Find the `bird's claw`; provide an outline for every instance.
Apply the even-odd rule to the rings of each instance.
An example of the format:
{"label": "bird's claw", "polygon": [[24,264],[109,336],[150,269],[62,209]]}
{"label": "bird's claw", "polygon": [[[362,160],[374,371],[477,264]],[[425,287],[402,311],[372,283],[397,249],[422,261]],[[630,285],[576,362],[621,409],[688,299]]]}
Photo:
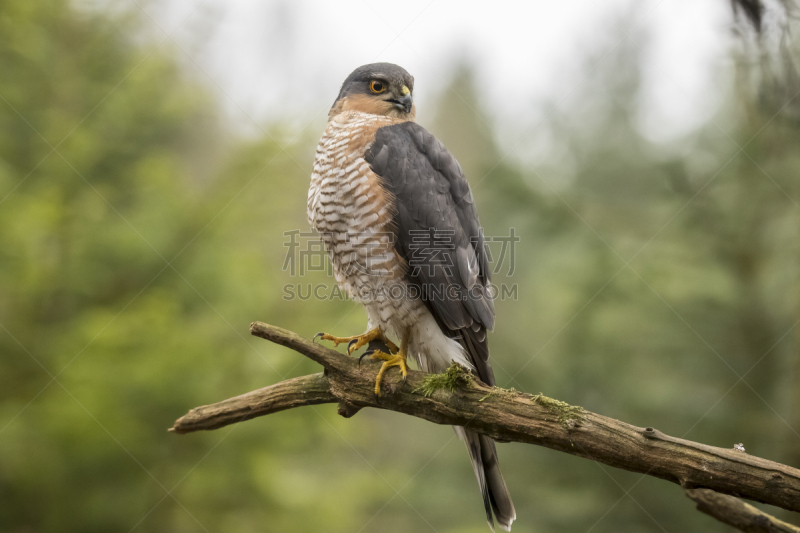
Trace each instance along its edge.
{"label": "bird's claw", "polygon": [[317,339],[325,335],[325,333],[323,332],[317,332],[312,338],[312,343],[316,343]]}
{"label": "bird's claw", "polygon": [[374,390],[376,396],[381,397],[381,389],[384,375],[388,369],[394,366],[398,366],[404,381],[407,379],[408,367],[406,361],[406,355],[403,351],[396,354],[389,354],[379,351],[375,351],[370,357],[373,359],[382,360],[383,363],[377,375]]}
{"label": "bird's claw", "polygon": [[358,339],[354,339],[350,341],[347,346],[347,354],[350,355],[351,355],[354,350],[352,348],[354,347],[352,346],[356,344],[360,341]]}
{"label": "bird's claw", "polygon": [[354,337],[337,337],[327,333],[319,332],[311,339],[316,343],[317,338],[333,342],[334,348],[339,346],[339,344],[350,341]]}

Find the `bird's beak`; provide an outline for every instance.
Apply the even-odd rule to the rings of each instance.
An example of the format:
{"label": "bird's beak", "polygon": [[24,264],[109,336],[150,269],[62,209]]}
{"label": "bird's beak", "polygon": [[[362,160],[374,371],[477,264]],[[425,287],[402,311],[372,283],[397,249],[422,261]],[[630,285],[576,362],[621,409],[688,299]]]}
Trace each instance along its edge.
{"label": "bird's beak", "polygon": [[410,112],[412,107],[413,101],[411,94],[407,94],[398,100],[396,106],[402,110],[406,113]]}
{"label": "bird's beak", "polygon": [[410,90],[406,86],[402,86],[402,92],[403,96],[397,100],[393,100],[394,105],[399,109],[409,114],[412,108],[413,100]]}

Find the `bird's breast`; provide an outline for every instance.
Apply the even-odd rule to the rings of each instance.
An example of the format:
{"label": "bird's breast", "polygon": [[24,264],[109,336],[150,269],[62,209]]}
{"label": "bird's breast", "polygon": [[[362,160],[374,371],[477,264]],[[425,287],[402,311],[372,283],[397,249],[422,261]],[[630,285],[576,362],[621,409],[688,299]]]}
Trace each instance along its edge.
{"label": "bird's breast", "polygon": [[317,147],[307,205],[309,222],[320,234],[334,267],[337,281],[354,297],[358,299],[357,291],[368,289],[402,277],[404,265],[394,247],[395,237],[391,226],[393,205],[390,195],[380,183],[380,179],[371,169],[363,157],[378,128],[393,123],[391,118],[352,112],[347,112],[335,117],[329,123]]}

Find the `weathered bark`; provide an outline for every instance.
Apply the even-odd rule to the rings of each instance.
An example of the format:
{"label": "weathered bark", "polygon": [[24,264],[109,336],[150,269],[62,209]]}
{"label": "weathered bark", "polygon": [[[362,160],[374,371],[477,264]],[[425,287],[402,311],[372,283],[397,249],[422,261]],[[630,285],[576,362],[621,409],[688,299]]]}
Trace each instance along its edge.
{"label": "weathered bark", "polygon": [[168,430],[177,433],[186,433],[201,430],[213,430],[237,422],[301,406],[337,402],[337,398],[331,393],[327,379],[320,373],[288,380],[214,404],[195,408],[175,423],[174,427]]}
{"label": "weathered bark", "polygon": [[322,365],[326,373],[293,379],[215,404],[194,409],[175,423],[172,431],[182,433],[218,427],[297,406],[324,403],[339,403],[339,413],[348,418],[365,406],[405,413],[439,424],[467,426],[500,441],[515,441],[543,446],[627,470],[646,474],[680,484],[684,488],[705,488],[800,512],[800,470],[731,449],[719,448],[669,436],[653,428],[641,428],[542,396],[489,387],[454,367],[445,375],[434,376],[411,370],[405,383],[395,371],[385,376],[382,396],[376,397],[373,391],[375,376],[380,363],[366,359],[360,365],[356,359],[277,327],[255,321],[250,327],[252,334],[293,349]]}
{"label": "weathered bark", "polygon": [[721,494],[708,489],[688,489],[686,493],[688,497],[697,503],[697,509],[724,523],[747,533],[800,533],[800,528],[779,520],[732,496]]}

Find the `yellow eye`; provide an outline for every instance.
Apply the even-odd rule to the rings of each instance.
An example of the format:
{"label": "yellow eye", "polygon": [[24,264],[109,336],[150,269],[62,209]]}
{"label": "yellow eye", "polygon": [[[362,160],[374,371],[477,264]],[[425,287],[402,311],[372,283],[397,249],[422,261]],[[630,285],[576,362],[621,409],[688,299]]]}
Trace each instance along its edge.
{"label": "yellow eye", "polygon": [[370,88],[373,93],[381,93],[385,91],[386,89],[386,85],[382,82],[377,80],[373,80],[370,84]]}

